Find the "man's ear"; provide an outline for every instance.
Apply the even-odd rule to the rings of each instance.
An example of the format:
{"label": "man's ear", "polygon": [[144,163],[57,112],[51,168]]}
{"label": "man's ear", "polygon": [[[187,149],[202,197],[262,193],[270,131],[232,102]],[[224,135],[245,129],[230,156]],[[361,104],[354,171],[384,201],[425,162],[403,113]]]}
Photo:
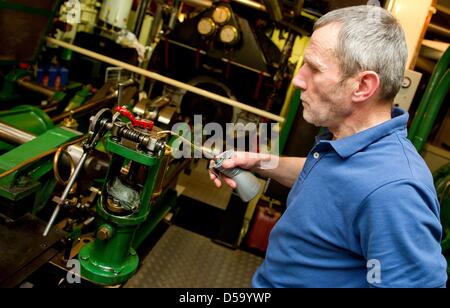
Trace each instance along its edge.
{"label": "man's ear", "polygon": [[376,94],[380,87],[380,79],[377,73],[373,71],[366,71],[359,73],[357,78],[352,87],[352,97],[353,101],[358,102],[362,102],[368,100]]}

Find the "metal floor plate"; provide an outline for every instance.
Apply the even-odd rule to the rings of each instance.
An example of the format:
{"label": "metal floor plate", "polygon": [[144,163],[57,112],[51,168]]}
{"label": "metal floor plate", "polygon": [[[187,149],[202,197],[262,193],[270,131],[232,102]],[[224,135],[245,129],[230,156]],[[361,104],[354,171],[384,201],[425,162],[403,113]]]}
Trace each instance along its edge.
{"label": "metal floor plate", "polygon": [[51,247],[64,236],[64,232],[59,231],[53,228],[47,237],[42,236],[46,223],[33,215],[28,214],[15,221],[7,224],[0,224],[0,287],[14,287],[24,279],[57,254],[58,251]]}
{"label": "metal floor plate", "polygon": [[251,287],[251,279],[258,266],[263,262],[262,258],[240,250],[233,250],[215,243],[211,239],[172,225],[168,229],[144,260],[138,271],[124,286],[130,288],[242,288]]}

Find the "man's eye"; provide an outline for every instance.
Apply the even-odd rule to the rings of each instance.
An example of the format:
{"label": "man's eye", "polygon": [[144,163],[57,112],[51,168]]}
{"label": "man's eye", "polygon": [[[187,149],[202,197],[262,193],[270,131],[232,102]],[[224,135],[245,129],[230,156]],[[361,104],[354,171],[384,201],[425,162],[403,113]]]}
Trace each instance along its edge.
{"label": "man's eye", "polygon": [[316,72],[318,71],[317,67],[314,66],[310,64],[307,64],[311,71]]}

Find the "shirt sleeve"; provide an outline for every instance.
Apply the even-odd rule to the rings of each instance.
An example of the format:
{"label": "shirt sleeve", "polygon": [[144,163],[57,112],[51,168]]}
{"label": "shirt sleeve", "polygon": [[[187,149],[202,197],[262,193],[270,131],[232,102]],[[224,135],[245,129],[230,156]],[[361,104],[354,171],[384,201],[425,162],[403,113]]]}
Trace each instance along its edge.
{"label": "shirt sleeve", "polygon": [[418,287],[432,288],[445,286],[447,275],[446,270],[447,266],[446,261],[442,254],[440,243],[442,235],[442,229],[439,218],[439,204],[434,193],[427,188],[411,181],[404,180],[387,184],[374,191],[364,200],[354,221],[355,232],[360,241],[361,248],[367,261],[367,281],[371,287],[397,287],[401,288]]}

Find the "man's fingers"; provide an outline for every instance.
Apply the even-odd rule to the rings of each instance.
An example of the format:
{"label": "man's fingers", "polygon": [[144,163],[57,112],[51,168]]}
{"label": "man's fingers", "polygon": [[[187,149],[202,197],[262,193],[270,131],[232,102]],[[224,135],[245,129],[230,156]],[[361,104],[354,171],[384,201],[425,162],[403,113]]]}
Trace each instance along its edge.
{"label": "man's fingers", "polygon": [[227,169],[233,168],[238,165],[237,164],[236,158],[232,158],[232,159],[225,160],[222,164],[223,167]]}
{"label": "man's fingers", "polygon": [[210,178],[214,183],[216,186],[216,187],[220,188],[222,184],[221,182],[213,172],[209,171]]}
{"label": "man's fingers", "polygon": [[234,189],[238,186],[237,185],[235,181],[227,177],[223,177],[223,179],[226,183],[229,186]]}
{"label": "man's fingers", "polygon": [[237,152],[229,159],[225,160],[222,164],[224,168],[228,169],[236,167],[242,167],[240,168],[248,169],[254,166],[257,161],[258,155],[257,153],[241,152]]}
{"label": "man's fingers", "polygon": [[213,181],[216,186],[216,187],[220,188],[222,185],[221,181],[219,179],[215,178]]}
{"label": "man's fingers", "polygon": [[[221,181],[214,173],[210,172],[209,171],[210,178],[219,189],[222,185],[222,183]],[[236,185],[235,181],[227,177],[224,176],[220,178],[227,182],[225,183],[229,186],[234,189],[235,189],[237,185]]]}

